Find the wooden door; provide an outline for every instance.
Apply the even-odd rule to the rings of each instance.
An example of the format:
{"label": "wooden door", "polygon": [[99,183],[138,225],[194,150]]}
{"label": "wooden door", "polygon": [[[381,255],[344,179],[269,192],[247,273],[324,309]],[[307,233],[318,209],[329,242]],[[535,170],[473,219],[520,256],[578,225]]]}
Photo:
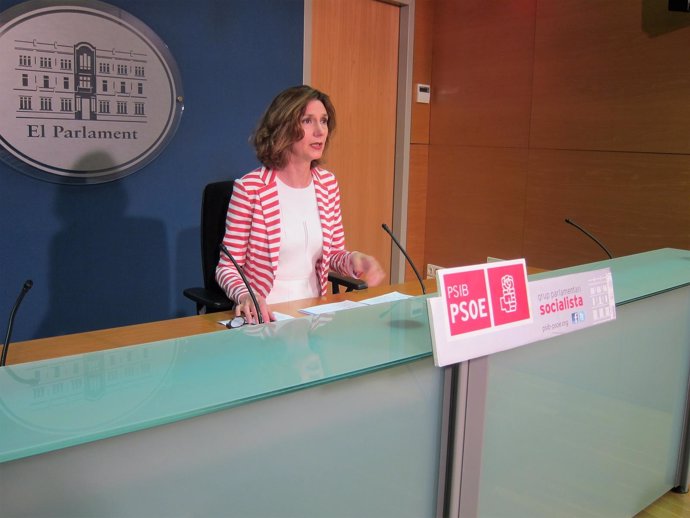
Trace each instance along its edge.
{"label": "wooden door", "polygon": [[396,117],[400,7],[374,0],[312,0],[311,47],[311,85],[329,95],[335,105],[337,116],[337,128],[330,145],[324,166],[335,173],[339,181],[347,248],[375,255],[386,270],[390,273],[391,241],[380,226],[384,222],[392,227],[396,129]]}

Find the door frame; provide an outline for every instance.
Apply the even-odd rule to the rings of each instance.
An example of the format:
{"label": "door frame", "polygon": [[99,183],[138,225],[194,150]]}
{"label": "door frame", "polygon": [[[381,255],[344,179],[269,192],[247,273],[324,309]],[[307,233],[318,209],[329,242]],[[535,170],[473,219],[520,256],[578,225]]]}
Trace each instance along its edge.
{"label": "door frame", "polygon": [[[402,245],[406,248],[410,150],[411,126],[412,76],[414,36],[414,22],[415,0],[373,0],[400,7],[400,18],[398,52],[398,72],[397,91],[395,152],[393,198],[392,230]],[[304,0],[303,84],[311,84],[312,22],[312,4],[314,0]],[[405,268],[405,258],[392,242],[390,279],[393,284],[404,282]]]}

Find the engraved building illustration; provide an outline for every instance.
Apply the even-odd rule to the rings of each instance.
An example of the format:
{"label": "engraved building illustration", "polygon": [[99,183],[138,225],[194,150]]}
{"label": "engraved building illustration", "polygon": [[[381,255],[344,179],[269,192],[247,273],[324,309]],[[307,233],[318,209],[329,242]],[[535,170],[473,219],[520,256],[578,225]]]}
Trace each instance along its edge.
{"label": "engraved building illustration", "polygon": [[102,50],[88,42],[80,42],[73,45],[39,41],[35,39],[31,41],[15,40],[17,85],[14,89],[17,93],[17,118],[90,120],[128,122],[145,122],[147,93],[146,84],[146,54],[114,49]]}

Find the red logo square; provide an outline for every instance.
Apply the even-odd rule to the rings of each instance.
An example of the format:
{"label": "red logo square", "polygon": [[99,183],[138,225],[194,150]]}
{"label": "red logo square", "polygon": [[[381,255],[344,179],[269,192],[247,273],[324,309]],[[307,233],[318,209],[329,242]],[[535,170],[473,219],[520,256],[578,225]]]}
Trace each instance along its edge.
{"label": "red logo square", "polygon": [[530,319],[529,297],[525,277],[524,265],[519,264],[504,266],[498,266],[487,270],[491,295],[491,303],[494,319],[494,325],[498,326]]}
{"label": "red logo square", "polygon": [[443,287],[445,291],[450,334],[454,336],[492,327],[485,275],[484,269],[476,270],[451,273],[443,276]]}

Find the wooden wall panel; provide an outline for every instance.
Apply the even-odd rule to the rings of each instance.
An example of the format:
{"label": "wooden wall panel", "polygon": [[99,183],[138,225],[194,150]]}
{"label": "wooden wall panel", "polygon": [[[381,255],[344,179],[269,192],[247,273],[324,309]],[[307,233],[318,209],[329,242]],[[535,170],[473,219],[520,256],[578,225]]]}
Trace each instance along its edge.
{"label": "wooden wall panel", "polygon": [[491,1],[477,0],[437,0],[435,4],[432,85],[433,98],[431,113],[430,144],[435,145],[465,145],[515,147],[524,147],[528,144],[534,33],[534,0]]}
{"label": "wooden wall panel", "polygon": [[[412,144],[410,151],[410,160],[408,194],[407,238],[406,249],[422,277],[425,277],[425,256],[427,193],[428,159],[428,152],[429,146],[425,144]],[[406,264],[405,275],[405,280],[414,280],[416,277],[410,266]]]}
{"label": "wooden wall panel", "polygon": [[433,0],[417,0],[415,4],[415,21],[412,82],[414,89],[412,102],[411,129],[411,144],[429,144],[429,122],[430,104],[416,103],[416,84],[430,84],[432,72],[432,57],[434,6]]}
{"label": "wooden wall panel", "polygon": [[[425,276],[426,265],[424,261],[425,255],[426,206],[427,194],[430,109],[430,104],[417,103],[413,92],[411,120],[411,137],[408,196],[406,248],[421,276]],[[415,7],[415,26],[413,64],[413,86],[419,83],[426,84],[431,83],[434,6],[434,0],[417,0]],[[405,271],[405,280],[414,280],[415,276],[411,268],[406,264]]]}
{"label": "wooden wall panel", "polygon": [[564,222],[564,217],[569,217],[593,234],[617,257],[665,247],[690,249],[690,156],[545,150],[534,150],[530,152],[528,185],[526,193],[524,253],[529,265],[551,269],[605,259],[606,255],[597,245],[576,229]]}
{"label": "wooden wall panel", "polygon": [[531,146],[539,148],[629,151],[641,152],[690,153],[690,143],[685,128],[690,117],[690,104],[687,99],[690,88],[690,70],[687,57],[690,40],[690,27],[679,28],[678,20],[690,20],[687,13],[672,13],[667,10],[667,2],[560,0],[556,2],[538,2],[534,68],[533,112],[531,124]]}
{"label": "wooden wall panel", "polygon": [[488,256],[510,259],[522,257],[523,220],[527,162],[527,151],[522,149],[500,149],[448,146],[431,146],[429,162],[435,166],[429,170],[426,236],[426,262],[448,267],[484,262]]}
{"label": "wooden wall panel", "polygon": [[[596,2],[527,0],[484,3],[473,0],[436,0],[432,72],[434,92],[431,109],[426,241],[426,261],[448,265],[482,261],[486,255],[509,257],[515,252],[525,256],[530,266],[554,268],[601,259],[604,255],[597,246],[562,220],[569,216],[598,236],[618,256],[664,247],[690,248],[690,141],[687,137],[687,122],[690,118],[690,71],[686,56],[690,35],[690,14],[667,12],[666,2],[601,0]],[[448,235],[459,223],[465,234],[449,242]],[[504,204],[502,221],[495,211]]]}

